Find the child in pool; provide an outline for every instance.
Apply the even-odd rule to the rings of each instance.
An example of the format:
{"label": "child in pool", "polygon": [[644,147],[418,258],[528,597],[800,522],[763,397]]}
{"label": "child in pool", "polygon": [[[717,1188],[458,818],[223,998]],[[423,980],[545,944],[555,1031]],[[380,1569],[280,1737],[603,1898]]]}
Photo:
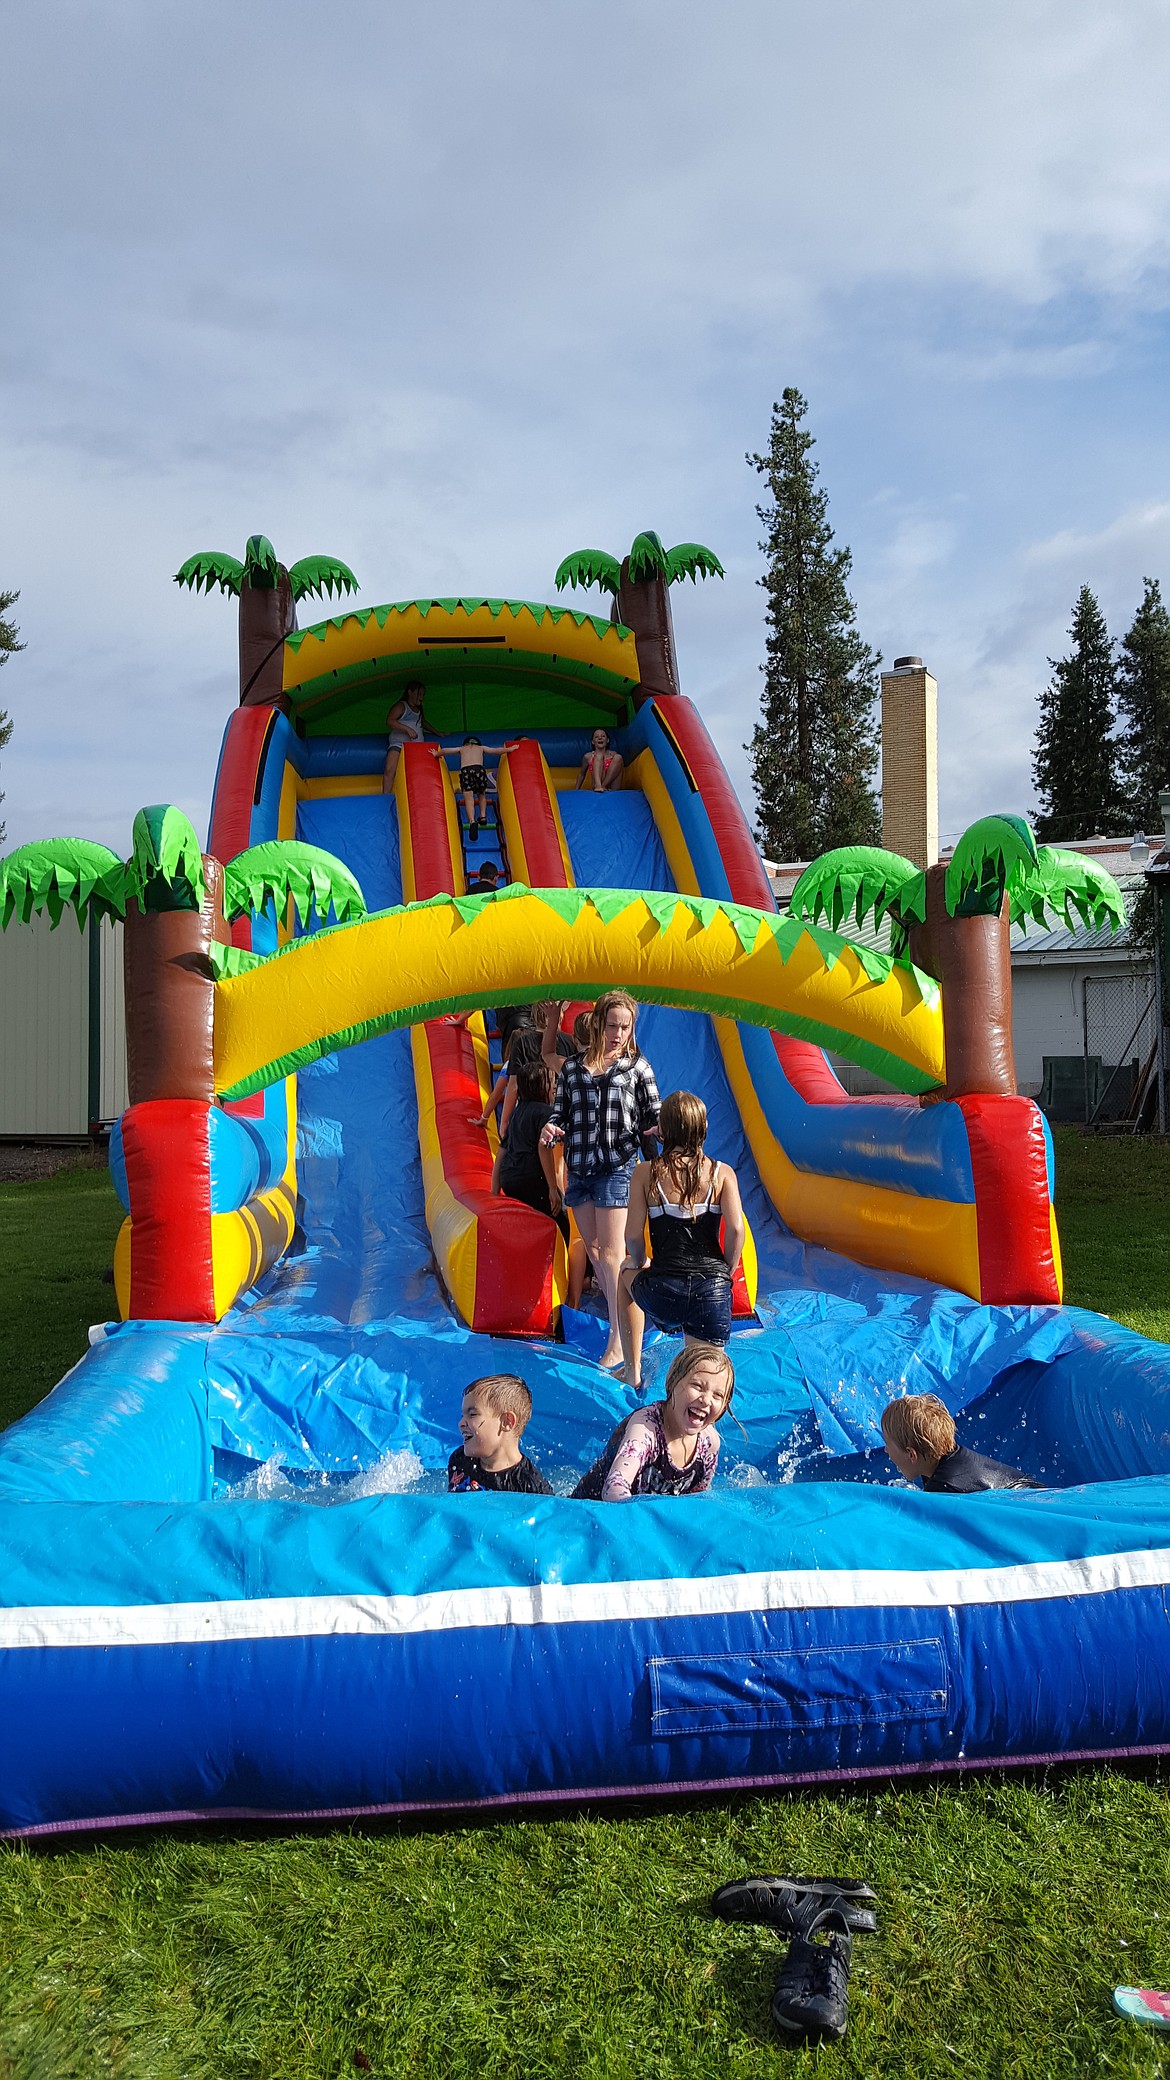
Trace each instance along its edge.
{"label": "child in pool", "polygon": [[547,1480],[519,1448],[519,1440],[531,1416],[532,1397],[524,1381],[515,1375],[503,1374],[482,1377],[472,1382],[464,1392],[459,1428],[463,1441],[448,1462],[448,1492],[466,1492],[480,1490],[549,1494],[553,1492]]}
{"label": "child in pool", "polygon": [[1037,1488],[1041,1485],[1015,1468],[958,1445],[954,1421],[939,1396],[929,1395],[906,1395],[889,1403],[880,1421],[887,1454],[907,1481],[920,1481],[927,1492],[965,1494],[997,1489]]}
{"label": "child in pool", "polygon": [[637,1495],[682,1495],[702,1493],[712,1485],[721,1444],[715,1426],[729,1408],[734,1388],[734,1370],[725,1349],[691,1342],[674,1359],[665,1378],[665,1400],[637,1410],[616,1428],[603,1453],[573,1491],[574,1499],[625,1501]]}

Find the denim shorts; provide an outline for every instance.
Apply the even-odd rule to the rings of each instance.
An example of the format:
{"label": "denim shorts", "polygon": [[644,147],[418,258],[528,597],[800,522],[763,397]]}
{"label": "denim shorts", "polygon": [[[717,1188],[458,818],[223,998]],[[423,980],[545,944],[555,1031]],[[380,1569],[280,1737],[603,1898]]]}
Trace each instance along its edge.
{"label": "denim shorts", "polygon": [[634,1302],[660,1330],[681,1334],[722,1347],[729,1341],[731,1329],[732,1285],[730,1274],[695,1272],[679,1275],[657,1273],[651,1268],[642,1268],[632,1280],[630,1290]]}
{"label": "denim shorts", "polygon": [[586,1203],[607,1209],[623,1209],[628,1206],[631,1177],[638,1155],[634,1154],[624,1163],[588,1173],[568,1173],[564,1198],[565,1205],[571,1209]]}

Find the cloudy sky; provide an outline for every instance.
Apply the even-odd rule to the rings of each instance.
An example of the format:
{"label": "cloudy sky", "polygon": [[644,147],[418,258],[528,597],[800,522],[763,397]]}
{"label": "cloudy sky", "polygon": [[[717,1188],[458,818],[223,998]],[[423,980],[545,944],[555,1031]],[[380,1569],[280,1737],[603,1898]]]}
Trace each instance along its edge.
{"label": "cloudy sky", "polygon": [[267,531],[285,560],[326,549],[355,567],[365,603],[462,591],[548,598],[556,562],[578,545],[623,550],[640,527],[714,546],[729,575],[676,598],[681,670],[747,799],[743,743],[757,714],[762,632],[755,480],[744,453],[766,445],[771,403],[790,382],[804,390],[837,540],[851,545],[861,630],[885,654],[921,652],[940,681],[942,825],[952,835],[977,812],[1028,805],[1034,703],[1084,580],[1122,634],[1148,574],[1170,579],[1170,441],[1165,404],[1170,298],[1170,11],[1163,0],[724,0],[594,0],[439,0],[422,10],[358,0],[175,4],[170,0],[41,1],[6,11],[0,165],[3,319],[0,329],[0,586],[22,590],[16,614],[28,647],[0,676],[15,732],[0,767],[10,842],[68,831],[123,845],[140,803],[171,798],[204,827],[219,738],[234,697],[235,604],[178,591],[170,577],[186,555]]}

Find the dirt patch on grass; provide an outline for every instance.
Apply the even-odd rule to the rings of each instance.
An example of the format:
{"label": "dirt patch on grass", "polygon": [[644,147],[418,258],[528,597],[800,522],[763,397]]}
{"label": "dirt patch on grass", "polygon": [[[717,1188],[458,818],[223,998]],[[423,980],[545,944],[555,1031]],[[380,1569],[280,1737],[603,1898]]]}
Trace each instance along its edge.
{"label": "dirt patch on grass", "polygon": [[67,1169],[93,1169],[106,1167],[106,1149],[95,1150],[88,1144],[51,1144],[32,1142],[0,1142],[0,1183],[40,1181]]}

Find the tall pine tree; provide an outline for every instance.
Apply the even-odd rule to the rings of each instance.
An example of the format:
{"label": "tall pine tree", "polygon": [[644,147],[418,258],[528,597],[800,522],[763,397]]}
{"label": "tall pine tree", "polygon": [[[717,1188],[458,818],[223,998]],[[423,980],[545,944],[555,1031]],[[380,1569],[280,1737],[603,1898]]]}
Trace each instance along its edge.
{"label": "tall pine tree", "polygon": [[1045,842],[1053,843],[1118,832],[1126,822],[1117,771],[1117,745],[1114,738],[1116,686],[1113,647],[1098,600],[1087,585],[1081,585],[1069,630],[1073,647],[1070,655],[1049,662],[1053,676],[1041,698],[1032,767],[1033,777],[1043,812],[1036,822],[1037,835]]}
{"label": "tall pine tree", "polygon": [[1118,704],[1125,725],[1121,746],[1121,769],[1129,815],[1135,827],[1151,833],[1161,830],[1159,793],[1170,786],[1170,614],[1163,603],[1158,580],[1145,578],[1143,600],[1122,643],[1118,669]]}
{"label": "tall pine tree", "polygon": [[815,439],[802,426],[808,407],[799,390],[789,387],[773,410],[769,450],[746,458],[767,481],[770,497],[756,510],[766,532],[760,546],[766,556],[767,630],[762,717],[748,746],[757,805],[759,844],[775,860],[810,860],[833,846],[880,841],[881,817],[874,789],[880,732],[875,711],[880,657],[860,638],[847,586],[852,560],[849,548],[835,548],[827,514],[827,494],[818,485],[819,469],[811,454]]}
{"label": "tall pine tree", "polygon": [[[0,668],[6,663],[9,656],[25,647],[18,639],[19,631],[16,625],[6,617],[8,608],[18,599],[19,593],[15,591],[7,592],[0,590]],[[13,725],[6,710],[0,708],[0,751],[4,750],[11,738]],[[4,821],[0,819],[0,844],[6,839],[6,827]],[[5,797],[0,790],[0,804]]]}

